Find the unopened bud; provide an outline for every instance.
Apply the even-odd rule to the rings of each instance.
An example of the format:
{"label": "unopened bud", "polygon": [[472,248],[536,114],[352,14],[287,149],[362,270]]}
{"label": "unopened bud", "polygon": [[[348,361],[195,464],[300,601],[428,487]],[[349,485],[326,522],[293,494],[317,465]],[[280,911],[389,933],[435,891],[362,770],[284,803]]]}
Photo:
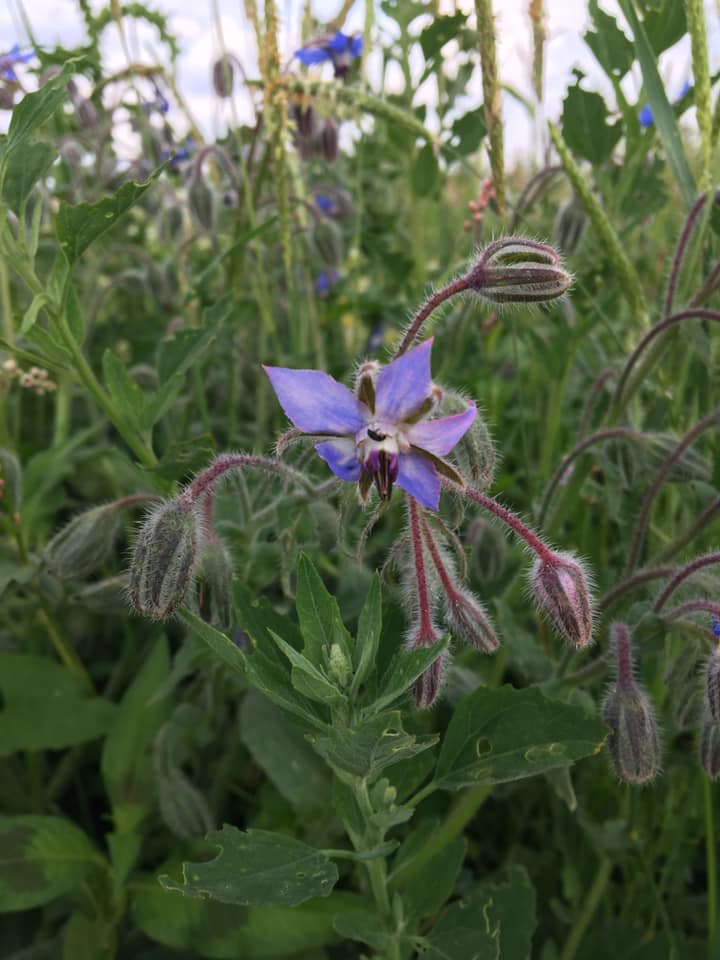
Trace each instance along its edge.
{"label": "unopened bud", "polygon": [[338,130],[337,123],[331,118],[326,118],[321,135],[321,141],[322,153],[327,163],[334,163],[338,157]]}
{"label": "unopened bud", "polygon": [[51,572],[61,579],[82,579],[95,571],[104,563],[111,553],[120,527],[120,519],[116,503],[110,503],[84,512],[75,517],[48,542],[44,550],[44,556],[47,566]]}
{"label": "unopened bud", "polygon": [[226,56],[221,56],[214,64],[212,70],[212,81],[214,90],[217,96],[221,98],[228,98],[232,95],[234,86],[234,66],[230,59]]}
{"label": "unopened bud", "polygon": [[328,664],[328,674],[330,679],[335,682],[340,689],[345,689],[348,685],[350,681],[352,673],[352,668],[347,657],[341,647],[337,644],[332,644],[331,646]]}
{"label": "unopened bud", "polygon": [[202,228],[209,232],[214,231],[216,220],[216,215],[215,199],[212,191],[205,181],[201,172],[195,172],[192,177],[188,190],[189,207],[193,215]]}
{"label": "unopened bud", "polygon": [[312,245],[322,261],[326,264],[334,266],[339,265],[342,259],[342,236],[339,228],[333,221],[325,218],[313,224],[311,232]]}
{"label": "unopened bud", "polygon": [[445,595],[445,617],[449,630],[456,638],[485,653],[492,654],[499,648],[499,642],[492,621],[481,602],[468,590],[456,585],[452,592]]}
{"label": "unopened bud", "polygon": [[706,691],[708,708],[711,716],[714,721],[720,723],[720,651],[717,647],[711,655],[707,663],[706,676]]}
{"label": "unopened bud", "polygon": [[559,552],[543,558],[538,557],[533,565],[529,578],[531,590],[540,610],[548,616],[558,634],[577,648],[583,648],[592,641],[593,618],[590,589],[584,565],[573,553]]}
{"label": "unopened bud", "polygon": [[[414,683],[412,692],[417,709],[427,709],[434,703],[440,691],[445,667],[448,658],[447,653],[443,652],[431,663]],[[409,651],[421,647],[432,646],[441,638],[434,628],[428,631],[418,626],[411,634],[404,648]]]}
{"label": "unopened bud", "polygon": [[643,784],[655,779],[660,769],[661,761],[660,737],[654,709],[649,699],[634,680],[630,632],[624,623],[616,623],[611,626],[611,635],[616,661],[616,681],[606,695],[602,708],[602,718],[611,731],[608,745],[611,761],[618,776],[624,783]]}
{"label": "unopened bud", "polygon": [[232,622],[232,584],[233,570],[232,559],[226,545],[214,535],[203,544],[198,563],[200,578],[198,586],[198,603],[200,612],[204,619],[217,629],[228,630]]}
{"label": "unopened bud", "polygon": [[482,251],[466,276],[468,287],[492,303],[527,303],[542,302],[558,298],[565,293],[572,283],[572,275],[564,268],[557,252],[549,245],[519,237],[507,237],[493,242]]}
{"label": "unopened bud", "polygon": [[92,101],[85,99],[80,99],[76,106],[76,112],[80,126],[84,129],[94,129],[98,123],[98,116],[97,111]]}
{"label": "unopened bud", "polygon": [[700,761],[703,769],[708,778],[715,780],[720,776],[720,723],[708,719],[701,728],[700,741]]}
{"label": "unopened bud", "polygon": [[125,614],[127,610],[126,600],[128,583],[127,573],[123,573],[96,581],[84,585],[74,593],[72,599],[77,605],[93,612],[115,615]]}
{"label": "unopened bud", "polygon": [[[453,456],[458,461],[462,473],[475,485],[483,489],[491,486],[494,478],[496,463],[495,449],[489,429],[480,411],[478,411],[471,425],[454,449]],[[440,413],[445,416],[463,412],[467,409],[468,400],[453,391],[448,391],[443,394]]]}
{"label": "unopened bud", "polygon": [[151,511],[138,532],[129,573],[129,599],[136,610],[152,619],[160,620],[171,617],[182,603],[190,585],[197,552],[197,520],[192,508],[187,502],[177,499],[163,504]]}

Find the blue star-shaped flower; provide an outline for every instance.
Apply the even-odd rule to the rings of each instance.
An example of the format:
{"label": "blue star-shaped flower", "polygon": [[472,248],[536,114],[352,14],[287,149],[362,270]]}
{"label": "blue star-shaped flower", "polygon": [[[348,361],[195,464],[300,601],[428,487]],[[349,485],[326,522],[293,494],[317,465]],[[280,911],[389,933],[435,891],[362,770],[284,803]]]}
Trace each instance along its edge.
{"label": "blue star-shaped flower", "polygon": [[348,35],[338,30],[334,36],[328,34],[320,36],[295,52],[295,56],[306,66],[316,65],[328,61],[332,62],[336,77],[343,77],[348,73],[353,61],[361,55],[363,46],[363,40],[360,34]]}
{"label": "blue star-shaped flower", "polygon": [[437,511],[440,491],[440,473],[453,469],[442,461],[466,433],[477,414],[473,402],[462,413],[434,419],[427,419],[434,408],[430,366],[431,338],[381,368],[375,378],[359,377],[357,395],[325,373],[317,370],[298,370],[268,366],[264,367],[283,409],[295,427],[304,433],[330,438],[315,445],[315,450],[341,480],[359,483],[362,496],[374,482],[382,500],[390,500],[394,483],[426,507]]}

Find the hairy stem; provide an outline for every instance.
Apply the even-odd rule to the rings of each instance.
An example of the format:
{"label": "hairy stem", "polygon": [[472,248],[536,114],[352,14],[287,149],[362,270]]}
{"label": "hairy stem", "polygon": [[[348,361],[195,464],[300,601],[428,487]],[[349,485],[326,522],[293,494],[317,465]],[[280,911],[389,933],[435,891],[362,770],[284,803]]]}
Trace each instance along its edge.
{"label": "hairy stem", "polygon": [[394,353],[392,359],[396,359],[408,350],[419,335],[424,324],[437,307],[450,298],[469,289],[468,279],[464,276],[451,282],[428,298],[414,316],[400,343]]}
{"label": "hairy stem", "polygon": [[695,558],[678,571],[674,577],[669,581],[658,596],[654,604],[653,609],[655,612],[659,612],[663,605],[678,586],[695,572],[705,567],[720,563],[720,551]]}

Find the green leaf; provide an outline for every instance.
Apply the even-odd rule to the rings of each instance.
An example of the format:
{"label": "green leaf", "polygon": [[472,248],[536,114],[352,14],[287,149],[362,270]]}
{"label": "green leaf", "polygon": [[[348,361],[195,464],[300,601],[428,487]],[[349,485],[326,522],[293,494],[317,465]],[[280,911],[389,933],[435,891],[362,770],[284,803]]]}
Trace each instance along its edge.
{"label": "green leaf", "polygon": [[0,817],[0,911],[4,912],[29,909],[49,902],[72,890],[82,882],[93,867],[106,865],[104,860],[82,830],[63,818],[48,816],[25,815],[12,817]]}
{"label": "green leaf", "polygon": [[61,248],[69,263],[73,264],[91,244],[115,224],[119,218],[137,202],[156,179],[163,168],[155,170],[146,182],[141,184],[131,181],[124,184],[112,195],[92,204],[85,202],[73,205],[62,202],[56,218],[56,231]]}
{"label": "green leaf", "polygon": [[41,312],[49,308],[53,308],[53,301],[45,292],[36,294],[25,312],[21,324],[20,331],[24,336],[34,326]]}
{"label": "green leaf", "polygon": [[452,790],[471,785],[489,785],[516,780],[570,765],[580,758],[599,752],[608,731],[600,720],[577,707],[548,699],[536,688],[517,690],[509,685],[498,689],[481,688],[462,699],[454,714],[444,737],[435,777],[438,786]]}
{"label": "green leaf", "polygon": [[221,328],[232,311],[232,297],[228,294],[203,312],[202,325],[196,328],[178,330],[168,339],[162,340],[158,352],[157,368],[160,387],[153,397],[147,399],[143,427],[148,428],[158,421],[172,405],[183,386],[185,375],[190,368],[200,363],[216,339]]}
{"label": "green leaf", "polygon": [[0,756],[7,756],[19,750],[61,749],[96,739],[104,735],[112,724],[116,711],[115,705],[99,697],[92,696],[78,676],[65,667],[45,657],[11,653],[0,653],[0,692],[2,696],[2,707],[0,711]]}
{"label": "green leaf", "polygon": [[237,645],[225,634],[215,628],[186,608],[181,608],[178,615],[192,631],[205,641],[213,652],[229,666],[238,672],[244,675],[246,658]]}
{"label": "green leaf", "polygon": [[603,98],[597,93],[584,90],[577,84],[569,88],[563,102],[562,123],[563,136],[567,144],[574,153],[588,160],[595,166],[603,164],[608,158],[621,136],[622,126],[619,121],[611,126],[607,124],[608,112]]}
{"label": "green leaf", "polygon": [[211,900],[199,900],[179,896],[161,887],[153,876],[132,881],[128,890],[133,921],[148,938],[177,950],[188,950],[193,957],[201,956],[222,960],[273,960],[277,958],[304,957],[308,952],[339,941],[333,927],[333,919],[337,912],[356,909],[363,905],[363,899],[355,894],[334,891],[326,898],[313,900],[295,907],[263,907],[241,908]]}
{"label": "green leaf", "polygon": [[500,956],[505,960],[526,960],[533,955],[532,938],[536,925],[536,897],[534,888],[524,867],[512,866],[507,871],[507,881],[480,884],[479,892],[473,895],[467,905],[472,910],[474,902],[483,901],[492,903],[493,911],[499,920],[500,934]]}
{"label": "green leaf", "polygon": [[484,107],[479,107],[466,113],[454,121],[451,130],[452,138],[459,137],[459,142],[453,149],[463,157],[474,153],[479,147],[487,131],[485,118]]}
{"label": "green leaf", "polygon": [[76,910],[71,915],[63,931],[63,949],[62,960],[105,960],[109,957],[116,955],[117,941],[115,925],[107,918],[101,915],[90,917],[80,910]]}
{"label": "green leaf", "polygon": [[155,694],[167,677],[170,667],[166,638],[155,641],[139,672],[123,696],[115,721],[105,742],[101,759],[101,770],[105,787],[113,805],[113,811],[118,831],[134,826],[136,819],[142,816],[154,793],[150,748],[155,734],[167,717],[169,705],[166,699],[155,699]]}
{"label": "green leaf", "polygon": [[333,726],[325,736],[309,736],[310,742],[314,748],[333,768],[371,781],[385,768],[434,746],[438,739],[436,735],[416,736],[403,731],[401,713],[395,713],[374,718],[352,729],[339,726]]}
{"label": "green leaf", "polygon": [[457,36],[462,30],[466,22],[466,15],[460,11],[450,15],[433,17],[431,23],[421,31],[419,39],[423,54],[426,60],[437,55],[445,44]]}
{"label": "green leaf", "polygon": [[644,30],[653,53],[656,58],[667,49],[679,41],[688,32],[685,3],[678,3],[674,0],[640,0],[640,5],[645,8],[642,21]]}
{"label": "green leaf", "polygon": [[438,163],[433,145],[426,142],[416,153],[413,161],[411,182],[413,191],[416,195],[421,197],[426,196],[431,192],[437,180],[439,173]]}
{"label": "green leaf", "polygon": [[366,679],[375,663],[382,629],[382,593],[379,575],[375,572],[359,618],[356,641],[353,656],[354,675],[352,687],[354,693]]}
{"label": "green leaf", "polygon": [[240,736],[255,761],[263,770],[281,794],[297,809],[318,811],[323,808],[327,798],[330,783],[327,768],[309,745],[300,726],[258,691],[250,690],[245,697],[241,709]]}
{"label": "green leaf", "polygon": [[311,561],[305,554],[301,554],[298,564],[297,579],[296,605],[300,626],[304,641],[304,653],[315,667],[321,667],[326,663],[333,645],[337,644],[348,658],[352,656],[352,641],[342,622],[337,601],[330,595],[317,571]]}
{"label": "green leaf", "polygon": [[20,216],[28,197],[37,181],[45,176],[57,157],[57,151],[52,145],[44,142],[26,144],[25,150],[15,151],[9,155],[2,193],[3,199],[7,205]]}
{"label": "green leaf", "polygon": [[[687,207],[691,207],[697,196],[697,187],[685,153],[676,118],[665,91],[662,79],[659,74],[656,57],[643,25],[638,18],[634,6],[634,0],[619,0],[621,9],[628,22],[634,38],[635,48],[640,65],[648,101],[672,172]],[[681,8],[683,4],[671,4]]]}
{"label": "green leaf", "polygon": [[221,830],[209,833],[207,840],[218,847],[220,852],[214,860],[202,863],[184,863],[183,868],[183,883],[177,883],[167,876],[160,877],[160,881],[167,889],[179,891],[187,896],[212,899],[243,906],[294,906],[312,898],[328,896],[338,879],[337,868],[324,854],[293,838],[261,830],[250,830],[244,832],[226,824]]}
{"label": "green leaf", "polygon": [[387,934],[381,919],[378,914],[367,910],[354,910],[336,914],[333,925],[338,934],[345,939],[355,940],[368,945],[379,954],[384,956],[387,945]]}
{"label": "green leaf", "polygon": [[[408,915],[419,919],[434,916],[452,896],[464,860],[466,845],[464,837],[458,836],[448,842],[441,851],[431,858],[418,870],[414,871],[407,883],[401,885],[402,898]],[[397,857],[403,854],[400,850]]]}
{"label": "green leaf", "polygon": [[371,716],[378,714],[395,701],[406,695],[417,678],[440,656],[447,646],[449,641],[449,637],[443,637],[432,646],[419,648],[409,651],[401,649],[396,653],[380,683],[377,697],[365,710],[366,715]]}
{"label": "green leaf", "polygon": [[275,633],[270,631],[276,643],[288,659],[291,665],[291,681],[294,688],[312,700],[325,704],[338,704],[345,700],[343,693],[316,668],[311,662]]}
{"label": "green leaf", "polygon": [[107,347],[102,356],[103,373],[106,386],[118,410],[131,425],[137,427],[142,419],[145,401],[142,390],[129,374],[124,364],[113,350]]}
{"label": "green leaf", "polygon": [[588,7],[589,12],[596,30],[586,32],[584,36],[585,41],[602,67],[609,76],[613,75],[620,80],[630,70],[635,58],[634,46],[617,23],[615,19],[599,7],[598,0],[590,0]]}
{"label": "green leaf", "polygon": [[66,86],[69,78],[76,71],[79,58],[73,58],[65,64],[60,72],[35,92],[27,93],[13,110],[4,147],[4,153],[6,158],[19,147],[28,141],[32,134],[55,113],[56,109],[67,100]]}

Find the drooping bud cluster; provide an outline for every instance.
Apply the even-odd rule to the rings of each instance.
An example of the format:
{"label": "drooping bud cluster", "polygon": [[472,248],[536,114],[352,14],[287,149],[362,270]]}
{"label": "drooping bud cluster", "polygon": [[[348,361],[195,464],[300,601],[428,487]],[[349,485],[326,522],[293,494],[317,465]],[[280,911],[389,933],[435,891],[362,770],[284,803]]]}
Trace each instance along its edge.
{"label": "drooping bud cluster", "polygon": [[505,237],[491,243],[481,251],[465,278],[469,288],[488,301],[495,304],[516,303],[534,303],[552,300],[562,296],[572,284],[573,277],[564,267],[558,253],[549,245],[520,237]]}
{"label": "drooping bud cluster", "polygon": [[15,380],[23,388],[31,390],[39,397],[56,390],[56,383],[49,378],[47,369],[34,366],[24,371],[13,357],[4,362],[0,371],[0,389],[4,382]]}
{"label": "drooping bud cluster", "polygon": [[560,636],[577,648],[583,648],[592,641],[593,618],[590,587],[584,565],[575,555],[569,552],[547,552],[536,557],[529,578],[530,588],[539,608],[549,619]]}
{"label": "drooping bud cluster", "polygon": [[606,695],[602,708],[602,718],[610,729],[608,747],[611,760],[618,777],[626,784],[644,784],[653,780],[658,774],[661,764],[661,752],[659,732],[654,709],[649,699],[634,679],[630,632],[626,624],[617,622],[611,625],[610,632],[615,658],[616,680]]}

